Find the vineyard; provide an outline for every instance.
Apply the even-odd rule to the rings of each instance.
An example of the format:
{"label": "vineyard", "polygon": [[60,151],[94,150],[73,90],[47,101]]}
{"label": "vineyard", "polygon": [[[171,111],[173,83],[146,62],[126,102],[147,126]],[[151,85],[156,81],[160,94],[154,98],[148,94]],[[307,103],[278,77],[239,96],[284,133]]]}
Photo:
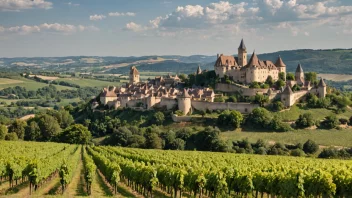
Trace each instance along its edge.
{"label": "vineyard", "polygon": [[50,196],[61,197],[88,196],[95,197],[113,196],[118,197],[350,197],[352,193],[352,162],[345,160],[323,160],[311,158],[303,158],[276,156],[267,156],[189,151],[174,151],[148,150],[114,147],[91,147],[54,143],[14,142],[0,142],[0,196],[29,197],[27,196],[40,197]]}

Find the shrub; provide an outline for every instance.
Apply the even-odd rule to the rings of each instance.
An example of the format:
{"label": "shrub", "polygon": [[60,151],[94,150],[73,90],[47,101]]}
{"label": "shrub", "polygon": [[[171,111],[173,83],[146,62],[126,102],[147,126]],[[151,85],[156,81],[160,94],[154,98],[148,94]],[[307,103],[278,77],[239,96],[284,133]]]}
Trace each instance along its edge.
{"label": "shrub", "polygon": [[338,157],[338,153],[337,149],[333,148],[326,148],[319,154],[318,158],[336,158]]}
{"label": "shrub", "polygon": [[319,145],[313,141],[312,140],[308,140],[304,143],[303,147],[303,151],[308,154],[312,154],[316,153],[319,149]]}
{"label": "shrub", "polygon": [[14,132],[6,134],[5,139],[6,140],[10,141],[14,141],[18,140],[18,137],[16,133]]}
{"label": "shrub", "polygon": [[218,118],[218,124],[220,125],[233,126],[231,127],[239,128],[243,120],[243,117],[241,113],[237,111],[233,110],[233,111],[226,110],[221,113]]}
{"label": "shrub", "polygon": [[335,115],[329,115],[331,116],[327,116],[324,121],[321,122],[321,127],[328,129],[332,129],[338,127],[339,123],[340,125],[339,121]]}
{"label": "shrub", "polygon": [[272,105],[272,110],[275,111],[280,111],[284,109],[284,106],[282,102],[280,101],[275,101]]}
{"label": "shrub", "polygon": [[278,132],[284,132],[291,131],[292,129],[290,125],[286,123],[284,123],[276,116],[271,120],[270,125],[271,129]]}
{"label": "shrub", "polygon": [[254,109],[253,110],[249,115],[247,119],[247,123],[260,128],[268,128],[270,127],[270,123],[272,118],[272,116],[269,111],[264,108],[259,107]]}
{"label": "shrub", "polygon": [[291,157],[292,156],[302,157],[305,156],[305,152],[302,150],[298,148],[293,150],[290,152]]}
{"label": "shrub", "polygon": [[297,119],[295,123],[297,128],[305,128],[313,126],[315,123],[315,121],[312,114],[310,113],[303,113],[305,114],[301,114],[298,119]]}

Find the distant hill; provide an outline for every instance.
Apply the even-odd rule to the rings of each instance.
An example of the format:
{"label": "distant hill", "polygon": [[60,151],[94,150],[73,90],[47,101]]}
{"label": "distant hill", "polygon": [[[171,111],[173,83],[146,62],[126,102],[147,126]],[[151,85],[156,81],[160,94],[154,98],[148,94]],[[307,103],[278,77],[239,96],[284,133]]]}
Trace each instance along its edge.
{"label": "distant hill", "polygon": [[[44,68],[49,71],[59,71],[57,72],[69,71],[111,73],[127,73],[130,66],[135,65],[140,71],[157,72],[194,73],[199,64],[202,69],[212,70],[217,56],[194,55],[190,56],[180,56],[176,55],[160,56],[154,55],[152,56],[130,57],[115,57],[81,56],[59,57],[45,57],[23,58],[0,58],[0,67],[6,67],[7,69],[20,70],[26,69],[35,70],[41,70]],[[352,49],[313,50],[309,49],[302,49],[298,50],[289,50],[257,55],[261,60],[270,60],[275,62],[279,54],[287,66],[287,71],[294,72],[299,62],[302,64],[304,71],[312,71],[320,73],[345,74],[352,74]]]}

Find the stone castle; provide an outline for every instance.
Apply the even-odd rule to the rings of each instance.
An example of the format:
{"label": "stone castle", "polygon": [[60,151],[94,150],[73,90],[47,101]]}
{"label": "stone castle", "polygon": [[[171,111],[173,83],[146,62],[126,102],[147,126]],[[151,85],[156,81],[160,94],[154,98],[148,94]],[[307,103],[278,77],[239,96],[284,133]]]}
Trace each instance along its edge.
{"label": "stone castle", "polygon": [[[140,75],[136,67],[132,67],[129,74],[130,82],[118,88],[116,87],[112,87],[104,88],[100,96],[100,104],[114,109],[127,107],[142,110],[148,110],[154,108],[164,108],[168,110],[180,110],[185,116],[193,110],[224,110],[228,109],[233,110],[237,110],[243,113],[248,113],[259,105],[247,103],[226,103],[214,102],[215,94],[213,90],[208,88],[198,88],[184,89],[177,86],[180,82],[180,80],[177,75],[173,76],[169,75],[165,77],[158,76],[148,82],[140,82]],[[92,105],[93,109],[100,105],[99,103],[96,100]],[[199,66],[196,74],[201,74],[201,70]]]}
{"label": "stone castle", "polygon": [[[183,89],[180,78],[176,75],[158,76],[147,82],[140,82],[140,74],[136,67],[132,66],[130,70],[129,77],[129,82],[119,88],[115,87],[104,88],[100,96],[100,104],[96,100],[92,105],[93,109],[101,105],[107,106],[114,109],[126,107],[141,110],[147,110],[155,108],[163,108],[169,110],[180,110],[185,116],[195,110],[199,110],[203,111],[210,110],[236,110],[242,113],[249,113],[255,108],[259,106],[258,104],[244,103],[220,102],[214,102],[215,94],[213,90],[208,88],[197,88]],[[214,67],[216,75],[220,78],[227,76],[233,81],[245,84],[256,82],[265,82],[270,75],[274,81],[279,80],[279,73],[282,72],[286,75],[286,66],[280,56],[275,63],[268,61],[261,61],[254,52],[248,63],[246,47],[242,38],[241,44],[238,49],[238,57],[218,55]],[[320,80],[317,86],[312,85],[311,82],[305,80],[305,78],[302,66],[298,64],[295,74],[295,80],[286,81],[286,86],[281,89],[254,89],[244,86],[236,84],[232,84],[216,83],[215,90],[222,93],[240,93],[244,96],[254,96],[257,94],[263,94],[268,96],[270,101],[277,100],[281,100],[285,107],[290,107],[309,93],[315,94],[321,98],[326,97],[326,85],[323,79]],[[295,85],[299,85],[300,91],[293,92],[291,88]],[[199,65],[194,75],[200,75],[203,73]]]}
{"label": "stone castle", "polygon": [[214,68],[216,75],[222,78],[226,75],[235,82],[249,84],[253,82],[265,82],[269,75],[275,81],[279,79],[279,73],[282,72],[286,74],[286,66],[282,60],[279,56],[275,64],[271,61],[267,60],[263,61],[258,58],[254,51],[248,62],[247,61],[247,49],[242,38],[240,45],[238,49],[238,57],[230,56],[226,56],[222,54],[217,54],[217,59],[215,63]]}

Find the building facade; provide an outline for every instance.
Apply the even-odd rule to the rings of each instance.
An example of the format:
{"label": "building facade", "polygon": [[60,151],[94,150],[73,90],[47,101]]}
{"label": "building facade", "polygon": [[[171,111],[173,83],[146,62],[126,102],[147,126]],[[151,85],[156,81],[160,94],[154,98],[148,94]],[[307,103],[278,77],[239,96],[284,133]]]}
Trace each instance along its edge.
{"label": "building facade", "polygon": [[226,56],[222,54],[218,55],[215,63],[214,68],[216,75],[222,78],[227,76],[235,82],[249,84],[253,82],[265,82],[269,75],[275,80],[279,80],[279,73],[282,72],[286,74],[286,66],[280,56],[276,61],[275,64],[271,61],[267,60],[263,61],[258,58],[254,51],[248,62],[247,61],[247,49],[242,38],[240,45],[238,49],[238,57],[230,56]]}

